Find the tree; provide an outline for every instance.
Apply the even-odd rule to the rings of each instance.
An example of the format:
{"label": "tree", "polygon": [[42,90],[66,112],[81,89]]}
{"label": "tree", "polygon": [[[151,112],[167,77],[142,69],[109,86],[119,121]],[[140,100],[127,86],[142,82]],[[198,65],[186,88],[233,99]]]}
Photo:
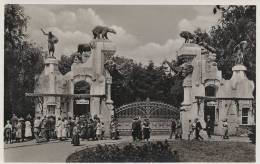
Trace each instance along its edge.
{"label": "tree", "polygon": [[4,58],[5,63],[4,68],[4,101],[5,115],[5,119],[9,117],[13,111],[14,112],[21,116],[25,116],[29,112],[34,112],[34,103],[29,99],[24,97],[26,92],[33,92],[34,88],[34,78],[36,74],[40,73],[43,69],[44,64],[43,63],[42,50],[34,44],[25,41],[25,37],[29,36],[24,33],[29,19],[24,13],[24,9],[18,5],[5,5],[5,29]]}
{"label": "tree", "polygon": [[227,7],[223,7],[218,5],[213,9],[213,13],[221,12],[221,17],[217,26],[213,26],[210,32],[211,38],[211,45],[217,49],[223,51],[223,53],[217,53],[217,59],[218,67],[223,73],[223,78],[227,79],[231,78],[232,74],[232,68],[235,63],[235,57],[233,52],[233,48],[243,40],[247,41],[248,45],[246,49],[245,60],[244,64],[248,70],[246,73],[249,79],[254,81],[255,84],[256,80],[256,6],[234,6],[232,5]]}
{"label": "tree", "polygon": [[5,5],[5,12],[4,27],[4,31],[5,45],[4,43],[5,50],[9,50],[13,48],[17,48],[20,46],[22,41],[26,35],[25,36],[24,31],[27,27],[27,25],[29,18],[29,17],[24,14],[24,9],[20,5],[12,4],[7,4],[9,5]]}

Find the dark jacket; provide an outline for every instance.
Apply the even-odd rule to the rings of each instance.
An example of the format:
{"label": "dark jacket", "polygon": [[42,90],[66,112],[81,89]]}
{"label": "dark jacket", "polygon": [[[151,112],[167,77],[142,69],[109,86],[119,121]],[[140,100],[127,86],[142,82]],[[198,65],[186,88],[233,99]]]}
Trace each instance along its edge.
{"label": "dark jacket", "polygon": [[201,130],[202,128],[201,124],[198,120],[198,122],[196,122],[196,130]]}
{"label": "dark jacket", "polygon": [[210,119],[208,120],[207,118],[206,123],[206,129],[211,129],[212,124]]}
{"label": "dark jacket", "polygon": [[52,123],[50,119],[48,119],[46,120],[45,129],[47,130],[51,130],[52,128]]}
{"label": "dark jacket", "polygon": [[174,120],[172,120],[171,125],[171,129],[176,129],[176,121]]}

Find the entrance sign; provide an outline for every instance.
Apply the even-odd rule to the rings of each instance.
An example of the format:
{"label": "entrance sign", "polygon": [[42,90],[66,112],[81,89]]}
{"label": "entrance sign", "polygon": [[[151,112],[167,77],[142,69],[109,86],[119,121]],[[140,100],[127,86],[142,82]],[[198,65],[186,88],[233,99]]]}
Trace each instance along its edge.
{"label": "entrance sign", "polygon": [[209,101],[208,103],[207,101],[207,106],[216,106],[218,104],[214,101]]}
{"label": "entrance sign", "polygon": [[77,100],[76,99],[76,104],[89,104],[89,100],[81,99]]}

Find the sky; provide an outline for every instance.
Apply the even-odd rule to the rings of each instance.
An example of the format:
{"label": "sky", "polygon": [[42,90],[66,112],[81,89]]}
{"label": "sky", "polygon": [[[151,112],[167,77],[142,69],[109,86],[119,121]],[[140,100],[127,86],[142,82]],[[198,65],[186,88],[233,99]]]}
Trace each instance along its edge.
{"label": "sky", "polygon": [[40,30],[42,28],[48,31],[52,31],[53,34],[59,38],[59,42],[55,46],[55,55],[58,59],[62,55],[68,56],[77,51],[77,45],[81,43],[89,43],[92,39],[92,29],[97,25],[101,25],[111,27],[117,31],[116,35],[112,34],[108,34],[109,39],[116,43],[117,47],[117,51],[115,55],[122,56],[133,59],[139,63],[146,64],[151,60],[158,66],[164,59],[171,60],[176,58],[176,52],[184,42],[184,39],[179,36],[179,33],[184,30],[193,31],[197,28],[208,31],[212,25],[216,25],[220,15],[218,14],[214,15],[212,12],[214,6],[187,6],[169,5],[165,6],[151,5],[70,5],[23,5],[25,9],[25,14],[29,16],[30,18],[27,30],[31,41],[42,47],[47,51],[47,36],[44,36]]}

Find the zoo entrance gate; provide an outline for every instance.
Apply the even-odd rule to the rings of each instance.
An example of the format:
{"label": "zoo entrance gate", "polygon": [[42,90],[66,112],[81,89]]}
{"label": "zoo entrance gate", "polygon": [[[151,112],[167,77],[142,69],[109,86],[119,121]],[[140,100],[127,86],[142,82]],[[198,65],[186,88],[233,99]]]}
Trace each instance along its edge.
{"label": "zoo entrance gate", "polygon": [[142,101],[144,102],[136,102],[124,105],[120,107],[115,109],[115,117],[117,118],[119,125],[118,130],[119,128],[120,135],[130,135],[131,133],[131,129],[133,118],[140,116],[143,122],[144,118],[149,118],[151,130],[152,135],[153,134],[169,134],[171,127],[171,123],[170,119],[172,118],[179,119],[180,115],[180,111],[179,108],[177,108],[171,105],[160,102],[146,101]]}

